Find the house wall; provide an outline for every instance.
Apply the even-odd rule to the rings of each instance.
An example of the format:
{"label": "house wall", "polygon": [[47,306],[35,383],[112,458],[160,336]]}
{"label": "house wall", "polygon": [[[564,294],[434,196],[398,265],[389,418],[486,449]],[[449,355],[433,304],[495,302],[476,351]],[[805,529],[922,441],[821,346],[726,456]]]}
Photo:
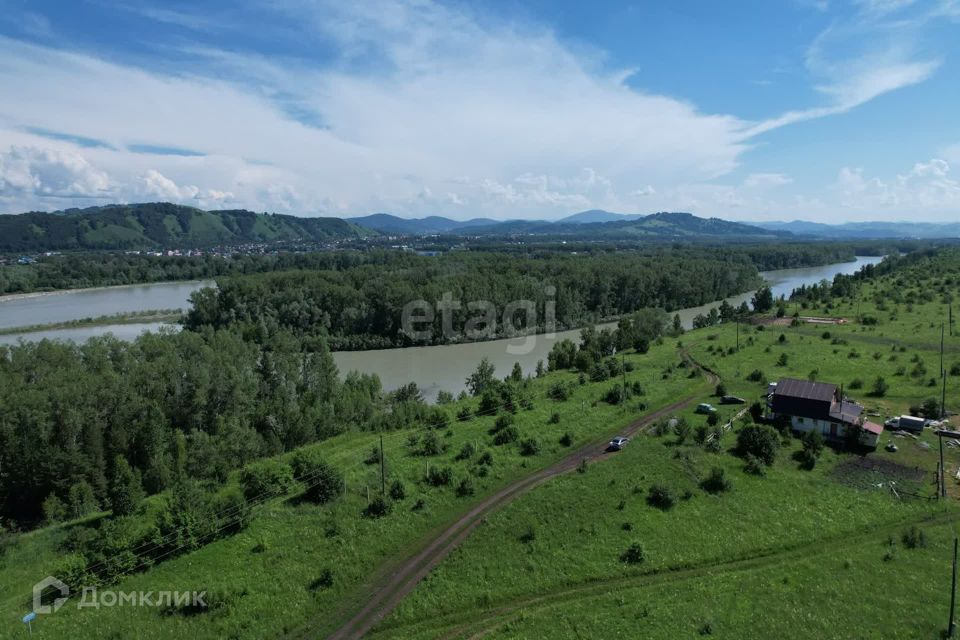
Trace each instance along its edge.
{"label": "house wall", "polygon": [[[800,433],[804,433],[812,431],[819,431],[825,439],[841,440],[845,437],[846,429],[846,425],[831,421],[793,416],[789,416],[791,421],[791,427],[793,431]],[[879,435],[866,431],[862,431],[860,442],[865,446],[873,448],[877,446],[879,439]],[[836,425],[835,434],[832,431],[832,425]]]}

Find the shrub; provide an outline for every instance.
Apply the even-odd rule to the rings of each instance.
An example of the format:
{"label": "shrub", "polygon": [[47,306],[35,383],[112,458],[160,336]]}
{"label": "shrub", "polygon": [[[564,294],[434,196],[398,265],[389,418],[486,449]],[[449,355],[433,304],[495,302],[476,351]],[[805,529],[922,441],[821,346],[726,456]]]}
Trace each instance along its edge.
{"label": "shrub", "polygon": [[309,588],[313,591],[330,588],[334,585],[332,569],[326,567],[321,573],[319,577],[312,581]]}
{"label": "shrub", "polygon": [[776,430],[768,425],[749,424],[742,428],[737,435],[737,450],[742,455],[752,455],[768,466],[773,464],[780,445],[780,436]]}
{"label": "shrub", "polygon": [[559,401],[565,401],[569,399],[572,390],[566,383],[559,381],[552,384],[548,389],[547,394],[549,398]]}
{"label": "shrub", "polygon": [[548,421],[549,424],[557,424],[561,421],[561,417],[559,413],[555,412],[553,413],[552,413]]}
{"label": "shrub", "polygon": [[252,500],[269,495],[280,495],[290,490],[294,483],[294,474],[290,465],[276,460],[264,460],[247,465],[242,471],[240,478],[246,500]]}
{"label": "shrub", "polygon": [[910,549],[921,548],[926,547],[926,539],[923,530],[915,526],[912,526],[902,534],[902,542],[905,548]]}
{"label": "shrub", "polygon": [[727,491],[731,488],[731,482],[726,478],[724,469],[717,467],[713,467],[709,475],[700,483],[701,488],[711,494],[718,494]]}
{"label": "shrub", "polygon": [[431,467],[427,472],[425,478],[426,482],[430,485],[436,487],[449,485],[452,480],[452,470],[448,467]]}
{"label": "shrub", "polygon": [[719,423],[719,418],[718,414],[714,412],[707,415],[706,421],[708,426],[717,426]]}
{"label": "shrub", "polygon": [[476,454],[476,449],[473,443],[467,441],[460,450],[454,458],[459,461],[470,459]]}
{"label": "shrub", "polygon": [[500,446],[517,441],[519,438],[519,431],[515,426],[510,426],[496,433],[493,440],[494,445]]}
{"label": "shrub", "polygon": [[535,530],[531,524],[526,529],[519,537],[519,541],[525,544],[532,543],[536,538],[536,534]]}
{"label": "shrub", "polygon": [[781,353],[777,361],[777,366],[784,367],[788,366],[789,359],[787,353]]}
{"label": "shrub", "polygon": [[389,494],[391,498],[396,501],[401,501],[405,499],[406,495],[406,491],[404,483],[401,480],[397,479],[390,484]]}
{"label": "shrub", "polygon": [[849,384],[849,388],[852,389],[857,390],[862,388],[864,383],[862,379],[858,378],[854,378]]}
{"label": "shrub", "polygon": [[682,445],[690,434],[691,428],[685,419],[681,417],[676,422],[673,428],[674,432],[677,437],[677,443]]}
{"label": "shrub", "polygon": [[539,454],[541,449],[540,442],[534,438],[525,438],[520,443],[520,454],[523,456],[533,456]]}
{"label": "shrub", "polygon": [[578,465],[576,469],[578,473],[583,474],[587,472],[588,468],[588,463],[586,458],[583,458]]}
{"label": "shrub", "polygon": [[706,441],[709,434],[709,430],[707,426],[703,425],[699,425],[694,431],[693,437],[696,444],[702,446]]}
{"label": "shrub", "polygon": [[295,478],[303,482],[306,486],[306,498],[320,505],[331,501],[343,494],[345,487],[343,476],[338,470],[325,462],[320,451],[314,450],[301,449],[295,453],[292,459],[292,465]]}
{"label": "shrub", "polygon": [[487,466],[491,466],[493,463],[493,456],[490,451],[486,451],[481,454],[477,461],[477,464]]}
{"label": "shrub", "polygon": [[466,497],[474,495],[475,491],[473,481],[468,477],[464,477],[458,484],[455,491],[458,497]]}
{"label": "shrub", "polygon": [[720,397],[727,395],[727,390],[724,384],[721,383],[716,386],[715,391],[715,396]]}
{"label": "shrub", "polygon": [[370,502],[364,510],[363,515],[369,518],[379,518],[388,515],[391,510],[391,504],[382,496],[375,496]]}
{"label": "shrub", "polygon": [[765,381],[766,377],[762,371],[758,369],[754,369],[750,374],[749,373],[746,379],[751,382],[761,382]]}
{"label": "shrub", "polygon": [[614,405],[620,404],[626,399],[623,387],[619,384],[609,388],[603,396],[603,400],[609,404]]}
{"label": "shrub", "polygon": [[882,376],[878,376],[874,382],[870,394],[873,397],[884,397],[888,390],[888,385],[885,380]]}
{"label": "shrub", "polygon": [[644,562],[646,558],[645,548],[638,542],[633,542],[620,556],[620,560],[625,563],[630,564],[639,564]]}
{"label": "shrub", "polygon": [[764,476],[766,472],[765,466],[761,459],[751,454],[746,454],[744,470],[748,473],[758,476]]}
{"label": "shrub", "polygon": [[488,433],[492,434],[496,434],[507,428],[511,427],[514,421],[513,414],[504,414],[497,417],[493,426]]}
{"label": "shrub", "polygon": [[573,435],[567,432],[560,437],[559,442],[562,446],[567,447],[571,446],[573,442]]}
{"label": "shrub", "polygon": [[472,412],[468,406],[463,406],[458,410],[457,415],[457,419],[462,422],[470,421],[473,416]]}
{"label": "shrub", "polygon": [[443,452],[443,445],[436,433],[430,431],[422,439],[420,445],[419,454],[422,456],[436,456]]}
{"label": "shrub", "polygon": [[63,521],[67,518],[67,507],[55,494],[51,493],[42,503],[42,508],[45,522],[49,524],[55,523]]}
{"label": "shrub", "polygon": [[381,456],[381,451],[378,445],[373,445],[369,451],[368,454],[364,460],[364,463],[368,465],[379,464]]}
{"label": "shrub", "polygon": [[674,505],[676,500],[671,490],[663,485],[657,484],[651,486],[648,492],[647,501],[649,505],[664,511],[671,509]]}

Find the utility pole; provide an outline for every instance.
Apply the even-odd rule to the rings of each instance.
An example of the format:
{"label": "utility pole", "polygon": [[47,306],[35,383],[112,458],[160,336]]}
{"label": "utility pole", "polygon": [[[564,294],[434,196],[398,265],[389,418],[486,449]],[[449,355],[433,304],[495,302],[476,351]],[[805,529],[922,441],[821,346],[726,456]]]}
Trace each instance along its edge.
{"label": "utility pole", "polygon": [[941,326],[941,335],[940,352],[940,356],[941,378],[945,375],[944,365],[943,361],[944,357],[944,325],[942,321]]}
{"label": "utility pole", "polygon": [[952,572],[952,581],[951,594],[950,615],[948,624],[947,635],[948,638],[953,638],[955,630],[955,622],[954,618],[956,598],[957,575],[958,540],[955,536],[954,542]]}
{"label": "utility pole", "polygon": [[946,498],[945,476],[944,469],[942,434],[938,431],[939,453],[940,458],[939,469],[939,480],[941,497]]}
{"label": "utility pole", "polygon": [[385,459],[383,441],[383,436],[381,433],[380,438],[380,460],[381,482],[382,494],[385,495]]}
{"label": "utility pole", "polygon": [[739,316],[737,316],[736,321],[736,351],[739,352]]}
{"label": "utility pole", "polygon": [[940,418],[942,420],[946,417],[947,413],[946,414],[945,399],[946,391],[947,375],[944,371],[942,382],[942,389]]}

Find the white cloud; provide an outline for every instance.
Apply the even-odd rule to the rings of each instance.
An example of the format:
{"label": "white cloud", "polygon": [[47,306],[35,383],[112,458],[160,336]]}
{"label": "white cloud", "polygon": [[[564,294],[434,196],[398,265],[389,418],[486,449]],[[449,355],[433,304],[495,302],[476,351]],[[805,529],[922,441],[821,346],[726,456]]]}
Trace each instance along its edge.
{"label": "white cloud", "polygon": [[[339,215],[386,211],[416,215],[437,214],[550,217],[596,206],[616,210],[683,208],[704,214],[766,215],[779,207],[812,207],[816,202],[797,198],[790,177],[757,168],[739,184],[717,184],[737,168],[756,135],[800,121],[845,112],[886,93],[923,81],[938,69],[939,59],[918,58],[909,46],[885,37],[863,49],[839,47],[849,39],[878,32],[841,24],[825,32],[808,51],[806,67],[827,104],[752,123],[732,115],[705,113],[689,102],[636,89],[631,69],[607,69],[601,52],[574,50],[548,30],[521,24],[498,24],[463,7],[397,0],[348,3],[319,0],[275,0],[272,9],[287,12],[294,35],[335,44],[336,58],[324,66],[191,46],[177,52],[185,61],[173,75],[0,37],[0,86],[17,87],[17,99],[0,101],[0,197],[5,211],[63,206],[61,196],[108,196],[115,200],[166,199],[212,207],[229,205],[297,213]],[[79,177],[58,179],[21,160],[5,159],[19,147],[33,148],[35,155],[49,154]],[[186,13],[150,9],[151,18],[201,32],[220,30],[219,21]],[[84,148],[29,133],[31,127],[106,141],[110,147]],[[130,143],[198,150],[200,157],[129,153]],[[869,28],[885,33],[880,10]]]}
{"label": "white cloud", "polygon": [[104,197],[109,195],[111,185],[107,174],[95,167],[80,153],[32,147],[11,146],[8,152],[0,152],[0,196],[31,194],[62,198],[77,198]]}
{"label": "white cloud", "polygon": [[781,173],[754,173],[747,176],[744,181],[744,187],[750,189],[761,189],[774,188],[788,184],[792,182],[791,178]]}
{"label": "white cloud", "polygon": [[866,176],[861,168],[844,167],[839,173],[833,189],[838,193],[841,206],[849,210],[853,216],[880,218],[887,217],[892,213],[907,217],[914,217],[918,211],[927,214],[955,214],[960,204],[960,182],[950,176],[951,168],[949,163],[943,159],[935,158],[928,161],[917,163],[908,171],[888,179]]}

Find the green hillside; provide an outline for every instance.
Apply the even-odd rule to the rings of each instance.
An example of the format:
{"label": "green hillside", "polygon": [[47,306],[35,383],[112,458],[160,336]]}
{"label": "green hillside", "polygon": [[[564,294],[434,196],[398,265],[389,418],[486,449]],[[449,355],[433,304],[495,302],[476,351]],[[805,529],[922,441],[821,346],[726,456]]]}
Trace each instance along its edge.
{"label": "green hillside", "polygon": [[69,210],[51,213],[33,212],[16,215],[0,215],[0,252],[21,252],[81,249],[127,249],[196,248],[227,244],[280,241],[304,241],[323,242],[362,237],[373,233],[338,218],[306,218],[277,214],[259,214],[245,210],[206,211],[186,206],[167,203],[145,203],[128,205],[113,205]]}

